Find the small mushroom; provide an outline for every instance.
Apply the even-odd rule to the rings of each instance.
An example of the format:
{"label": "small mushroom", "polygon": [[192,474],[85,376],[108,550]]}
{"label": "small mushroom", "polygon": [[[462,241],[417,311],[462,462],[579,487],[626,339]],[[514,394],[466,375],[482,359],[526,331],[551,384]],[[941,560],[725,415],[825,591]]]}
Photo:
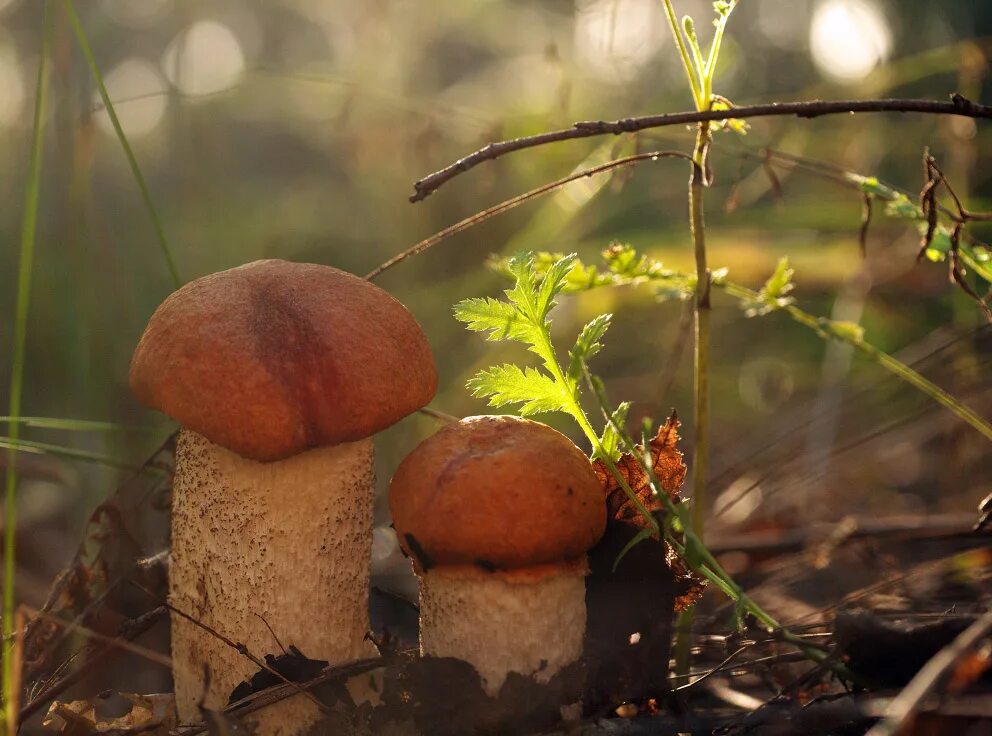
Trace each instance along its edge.
{"label": "small mushroom", "polygon": [[[281,653],[280,645],[295,645],[307,658],[337,662],[367,655],[369,569],[372,538],[373,456],[372,435],[425,405],[436,391],[436,370],[425,335],[405,307],[382,290],[353,275],[325,266],[266,259],[198,279],[169,296],[153,314],[132,359],[129,384],[138,400],[173,417],[183,426],[177,445],[173,498],[169,600],[174,607],[248,648],[256,656]],[[173,612],[172,649],[177,707],[182,722],[200,720],[199,706],[222,709],[234,687],[257,671],[257,666],[209,632]],[[259,733],[299,733],[314,717],[312,704],[296,695],[269,714]]]}
{"label": "small mushroom", "polygon": [[480,416],[452,423],[419,445],[400,465],[391,481],[389,502],[398,536],[420,579],[420,639],[422,655],[459,658],[474,665],[489,696],[497,696],[509,671],[544,682],[581,657],[586,618],[584,577],[588,569],[586,553],[603,534],[606,514],[602,490],[586,457],[568,438],[544,424],[509,416]]}

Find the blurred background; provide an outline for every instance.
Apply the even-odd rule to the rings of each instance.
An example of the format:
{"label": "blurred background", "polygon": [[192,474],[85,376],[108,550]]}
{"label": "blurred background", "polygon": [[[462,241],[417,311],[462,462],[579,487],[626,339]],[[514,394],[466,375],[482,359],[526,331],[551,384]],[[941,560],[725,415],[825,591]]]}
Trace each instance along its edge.
{"label": "blurred background", "polygon": [[[77,8],[185,281],[266,256],[317,262],[364,274],[392,255],[469,214],[582,167],[642,148],[691,148],[692,132],[678,127],[627,137],[570,142],[511,155],[461,176],[422,203],[409,204],[413,181],[490,141],[562,127],[581,119],[608,119],[691,108],[683,74],[658,0],[462,0],[455,2],[300,0],[88,0]],[[158,447],[175,426],[132,400],[126,382],[129,357],[152,311],[173,289],[154,229],[60,3],[58,5],[22,414],[107,421],[125,426],[102,432],[23,429],[22,437],[90,452],[98,461],[75,461],[52,453],[21,455],[18,599],[38,606],[57,571],[69,561],[90,511]],[[899,356],[984,415],[992,416],[987,374],[992,338],[975,303],[948,284],[946,265],[914,262],[920,236],[913,225],[875,214],[865,260],[859,255],[861,196],[828,180],[780,165],[773,184],[762,162],[763,147],[825,161],[919,192],[922,150],[928,145],[971,210],[989,210],[989,126],[966,119],[899,115],[755,120],[747,137],[721,132],[711,155],[716,180],[706,196],[711,265],[729,267],[731,279],[758,289],[784,254],[795,266],[798,303],[812,313],[863,324],[868,341]],[[758,530],[803,528],[815,522],[970,513],[992,487],[989,447],[975,431],[871,362],[778,315],[748,319],[738,304],[717,292],[714,321],[712,539]],[[965,0],[743,0],[731,20],[716,91],[740,104],[813,98],[922,97],[945,100],[953,91],[988,104],[992,6]],[[395,268],[377,281],[412,309],[432,341],[442,380],[433,408],[462,417],[487,411],[463,386],[479,368],[528,355],[464,331],[451,315],[451,304],[468,296],[497,295],[504,282],[484,266],[488,255],[521,249],[575,251],[591,262],[613,239],[627,242],[676,268],[691,270],[683,161],[661,161],[577,184],[484,223]],[[632,420],[665,417],[673,407],[691,418],[691,349],[680,349],[685,304],[658,301],[648,289],[618,289],[566,298],[555,314],[555,332],[565,350],[584,321],[605,310],[617,315],[597,367],[614,401],[633,400]],[[41,2],[0,0],[0,364],[0,407],[8,406],[18,248],[41,25]],[[379,437],[378,481],[381,491],[402,456],[438,427],[428,416],[414,415]],[[708,43],[712,3],[677,0]],[[578,439],[576,429],[553,417],[548,420]]]}

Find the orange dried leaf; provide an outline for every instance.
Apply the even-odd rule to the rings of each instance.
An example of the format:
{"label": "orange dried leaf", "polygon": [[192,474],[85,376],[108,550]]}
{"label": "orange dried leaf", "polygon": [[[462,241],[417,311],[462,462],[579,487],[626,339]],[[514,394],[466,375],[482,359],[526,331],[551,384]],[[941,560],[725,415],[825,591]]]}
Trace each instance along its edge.
{"label": "orange dried leaf", "polygon": [[[678,430],[682,423],[674,411],[671,416],[658,430],[649,447],[653,471],[662,489],[674,500],[679,499],[679,493],[687,472],[682,453],[677,446],[679,438]],[[655,497],[650,485],[650,478],[643,468],[640,459],[629,453],[624,453],[617,462],[617,470],[648,510],[653,511],[661,510],[664,506],[662,500]],[[593,470],[603,486],[611,516],[619,520],[637,522],[638,515],[636,509],[616,479],[600,459],[593,463]]]}

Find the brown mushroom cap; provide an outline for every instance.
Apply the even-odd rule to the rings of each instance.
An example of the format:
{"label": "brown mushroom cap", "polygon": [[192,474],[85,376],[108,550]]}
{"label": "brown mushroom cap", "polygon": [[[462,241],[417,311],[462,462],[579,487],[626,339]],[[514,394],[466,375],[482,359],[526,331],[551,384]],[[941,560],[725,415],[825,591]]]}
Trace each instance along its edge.
{"label": "brown mushroom cap", "polygon": [[419,572],[426,566],[473,564],[486,569],[512,569],[568,561],[583,556],[602,536],[606,520],[605,498],[587,457],[568,438],[544,424],[510,416],[480,416],[448,425],[414,449],[401,463],[392,480],[389,495],[390,510],[402,547],[414,560]]}
{"label": "brown mushroom cap", "polygon": [[424,332],[404,306],[380,288],[354,275],[326,266],[265,259],[198,279],[171,294],[155,311],[135,351],[130,368],[129,385],[138,400],[165,413],[213,442],[247,458],[264,461],[282,459],[312,447],[338,444],[366,438],[430,402],[436,392],[436,369]]}

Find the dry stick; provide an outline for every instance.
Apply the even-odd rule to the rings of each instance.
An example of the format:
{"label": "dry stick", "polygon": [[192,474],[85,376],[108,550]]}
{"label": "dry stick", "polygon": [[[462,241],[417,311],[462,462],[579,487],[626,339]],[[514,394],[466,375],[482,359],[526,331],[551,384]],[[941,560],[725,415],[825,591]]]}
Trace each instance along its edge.
{"label": "dry stick", "polygon": [[[304,682],[277,685],[252,694],[225,707],[222,713],[241,716],[259,710],[296,694],[293,685],[305,691],[329,681],[353,677],[383,666],[385,661],[379,656],[351,661],[328,667],[311,679]],[[195,736],[206,731],[209,727],[204,723],[191,725],[188,729],[181,729],[182,736]]]}
{"label": "dry stick", "polygon": [[130,652],[171,670],[172,664],[171,658],[153,650],[133,643],[118,636],[109,636],[74,622],[66,621],[52,614],[23,605],[19,608],[35,618],[40,618],[51,622],[64,629],[68,632],[81,632],[89,638],[100,642],[112,644],[118,648]]}
{"label": "dry stick", "polygon": [[[119,648],[119,642],[115,641],[108,643],[94,653],[91,657],[87,658],[81,666],[44,690],[21,709],[19,716],[19,721],[23,722],[35,713],[42,707],[81,679],[88,669],[105,659]],[[165,612],[165,607],[158,607],[126,623],[126,631],[121,635],[120,640],[136,636],[151,627]]]}
{"label": "dry stick", "polygon": [[449,237],[461,232],[491,217],[509,210],[530,200],[574,181],[644,161],[666,158],[679,158],[692,160],[687,154],[677,151],[654,151],[633,155],[583,170],[539,187],[500,203],[468,217],[436,233],[393,257],[364,276],[368,280],[373,280],[387,270],[410,257],[417,255]]}
{"label": "dry stick", "polygon": [[699,122],[777,116],[797,116],[801,118],[813,118],[825,115],[849,113],[892,112],[907,112],[948,115],[987,119],[992,118],[992,107],[976,104],[955,93],[949,102],[918,99],[882,99],[835,101],[802,101],[737,107],[729,110],[672,113],[622,119],[614,121],[591,121],[577,122],[570,128],[490,144],[440,170],[425,177],[414,184],[415,193],[409,198],[411,202],[421,201],[452,179],[486,161],[493,160],[508,153],[562,141],[612,134],[630,133],[646,129]]}
{"label": "dry stick", "polygon": [[219,632],[169,603],[164,603],[163,606],[168,610],[176,614],[215,637],[226,645],[230,647],[259,667],[291,687],[314,703],[324,714],[331,712],[329,708],[312,694],[300,687],[298,683],[292,681],[253,654],[243,643],[235,642]]}
{"label": "dry stick", "polygon": [[895,736],[906,726],[923,701],[945,681],[960,661],[979,645],[982,640],[992,634],[992,609],[978,619],[952,642],[935,655],[917,674],[897,697],[889,705],[884,720],[871,729],[867,736]]}

